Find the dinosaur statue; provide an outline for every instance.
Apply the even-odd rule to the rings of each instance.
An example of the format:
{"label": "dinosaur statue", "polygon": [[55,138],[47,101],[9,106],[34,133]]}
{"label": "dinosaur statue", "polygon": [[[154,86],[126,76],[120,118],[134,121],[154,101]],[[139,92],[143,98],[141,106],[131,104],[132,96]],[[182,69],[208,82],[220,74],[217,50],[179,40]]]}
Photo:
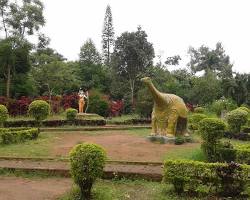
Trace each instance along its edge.
{"label": "dinosaur statue", "polygon": [[173,94],[169,94],[160,92],[156,89],[151,80],[149,77],[145,77],[140,80],[145,83],[153,97],[154,103],[152,114],[152,131],[151,135],[159,135],[172,137],[178,135],[183,135],[187,136],[188,135],[187,128],[187,117],[188,111],[184,102],[182,98]]}

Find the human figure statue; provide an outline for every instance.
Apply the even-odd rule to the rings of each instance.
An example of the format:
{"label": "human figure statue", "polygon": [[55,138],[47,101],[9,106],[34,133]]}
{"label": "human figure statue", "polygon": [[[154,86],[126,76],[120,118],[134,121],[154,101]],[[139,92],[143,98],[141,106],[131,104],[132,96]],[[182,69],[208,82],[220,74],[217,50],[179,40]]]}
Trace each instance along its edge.
{"label": "human figure statue", "polygon": [[82,91],[81,87],[78,93],[79,99],[79,113],[84,113],[85,99],[89,98],[88,97],[88,91],[86,95],[83,90]]}
{"label": "human figure statue", "polygon": [[178,135],[188,135],[187,128],[187,118],[188,110],[182,98],[173,94],[163,93],[158,91],[153,84],[150,78],[146,77],[141,79],[142,82],[144,82],[152,96],[154,101],[154,105],[152,115],[152,131],[151,135],[156,135],[167,136],[172,137]]}

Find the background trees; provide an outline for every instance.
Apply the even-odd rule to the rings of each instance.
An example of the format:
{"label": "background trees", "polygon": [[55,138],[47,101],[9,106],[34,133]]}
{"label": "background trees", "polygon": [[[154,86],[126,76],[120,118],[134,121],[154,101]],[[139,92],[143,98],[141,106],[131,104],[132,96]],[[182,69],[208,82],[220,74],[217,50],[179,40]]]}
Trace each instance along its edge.
{"label": "background trees", "polygon": [[115,42],[114,52],[112,56],[113,61],[112,65],[114,70],[116,74],[124,77],[128,80],[130,88],[132,105],[134,105],[134,97],[135,87],[136,83],[141,76],[146,70],[149,67],[153,64],[154,52],[153,45],[147,41],[147,36],[146,32],[141,29],[139,26],[136,32],[126,32],[121,35]]}

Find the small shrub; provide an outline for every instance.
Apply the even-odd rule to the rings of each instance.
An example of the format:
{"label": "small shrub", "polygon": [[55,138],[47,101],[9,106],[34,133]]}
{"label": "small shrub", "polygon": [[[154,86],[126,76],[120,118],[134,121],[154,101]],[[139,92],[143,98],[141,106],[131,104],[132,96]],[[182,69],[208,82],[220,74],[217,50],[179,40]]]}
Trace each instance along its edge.
{"label": "small shrub", "polygon": [[206,110],[202,107],[197,107],[195,108],[194,109],[194,113],[204,113],[205,111]]}
{"label": "small shrub", "polygon": [[225,162],[229,163],[236,160],[236,149],[234,149],[233,145],[229,142],[226,142],[222,143],[217,147],[217,151],[220,158],[219,161],[221,162]]}
{"label": "small shrub", "polygon": [[217,150],[217,149],[220,144],[219,139],[220,139],[224,136],[224,132],[226,127],[226,125],[222,120],[215,118],[207,118],[200,121],[199,126],[199,130],[198,130],[203,140],[201,147],[206,157],[209,162],[215,162],[219,160],[219,156]]}
{"label": "small shrub", "polygon": [[75,120],[76,116],[78,112],[76,109],[72,108],[68,108],[66,111],[66,118],[67,120],[71,120],[71,121]]}
{"label": "small shrub", "polygon": [[49,114],[50,110],[50,106],[46,101],[40,100],[36,100],[32,102],[29,106],[29,111],[28,111],[31,116],[34,117],[40,127],[40,125],[41,121],[47,118]]}
{"label": "small shrub", "polygon": [[188,125],[189,129],[193,130],[197,130],[198,128],[198,123],[203,119],[207,118],[208,117],[204,114],[200,114],[198,113],[196,114],[192,114],[188,119]]}
{"label": "small shrub", "polygon": [[248,113],[245,111],[241,109],[236,109],[234,110],[229,112],[226,117],[227,121],[228,122],[230,131],[234,132],[235,133],[239,133],[241,129],[241,126],[245,125],[247,123],[247,119]]}
{"label": "small shrub", "polygon": [[102,176],[103,171],[105,164],[106,158],[106,154],[103,148],[99,146],[98,145],[85,143],[86,144],[79,144],[74,147],[71,151],[70,153],[71,173],[75,183],[80,187],[81,195],[81,200],[85,199],[89,200],[91,195],[91,189],[93,184],[96,179]]}
{"label": "small shrub", "polygon": [[175,138],[175,145],[180,145],[184,143],[185,143],[185,139],[182,137],[179,136]]}
{"label": "small shrub", "polygon": [[8,112],[7,108],[3,105],[0,105],[0,127],[2,127],[4,123],[8,118]]}

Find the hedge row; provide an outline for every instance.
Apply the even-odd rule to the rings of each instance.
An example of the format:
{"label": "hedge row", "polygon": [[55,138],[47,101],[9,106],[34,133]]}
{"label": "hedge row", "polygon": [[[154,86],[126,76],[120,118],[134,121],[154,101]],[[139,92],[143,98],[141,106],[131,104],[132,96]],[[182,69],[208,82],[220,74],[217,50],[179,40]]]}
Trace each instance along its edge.
{"label": "hedge row", "polygon": [[250,166],[246,165],[240,165],[236,163],[224,164],[226,163],[207,163],[195,161],[173,160],[167,160],[164,164],[164,182],[173,184],[176,192],[181,193],[185,191],[193,193],[199,193],[214,194],[222,196],[229,196],[231,197],[236,196],[243,195],[245,188],[249,182],[250,170]]}
{"label": "hedge row", "polygon": [[144,124],[149,124],[151,123],[151,119],[145,119],[141,118],[143,119],[131,119],[120,122],[121,121],[117,122],[119,121],[115,122],[112,122],[112,124],[121,125],[129,125],[133,124],[131,125]]}
{"label": "hedge row", "polygon": [[0,143],[5,144],[17,143],[22,142],[29,140],[32,140],[37,138],[39,134],[39,132],[37,128],[9,128],[11,129],[6,128],[2,128],[1,130],[0,128]]}
{"label": "hedge row", "polygon": [[[104,120],[84,120],[76,119],[74,120],[48,120],[42,121],[42,126],[49,127],[56,127],[68,125],[85,126],[101,126],[106,125],[106,121]],[[32,120],[20,120],[16,121],[6,121],[4,124],[5,127],[36,127],[37,125],[36,121]]]}

